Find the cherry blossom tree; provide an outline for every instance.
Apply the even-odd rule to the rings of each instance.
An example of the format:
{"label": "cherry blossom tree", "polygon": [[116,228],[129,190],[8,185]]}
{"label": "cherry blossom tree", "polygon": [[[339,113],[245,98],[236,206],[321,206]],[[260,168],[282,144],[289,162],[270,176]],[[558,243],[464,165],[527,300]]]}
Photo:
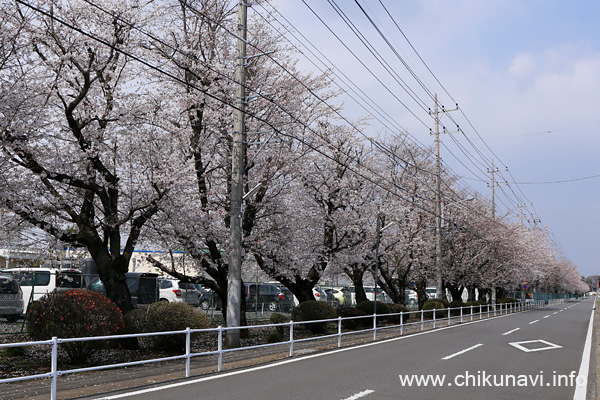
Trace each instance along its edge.
{"label": "cherry blossom tree", "polygon": [[[18,45],[10,55],[20,74],[19,91],[24,101],[14,100],[2,111],[3,123],[0,140],[2,176],[0,200],[4,206],[25,221],[66,243],[86,248],[94,260],[109,297],[125,312],[132,308],[130,294],[124,279],[131,256],[145,224],[157,212],[159,203],[168,190],[170,177],[163,174],[161,150],[171,140],[163,131],[141,121],[136,113],[141,101],[139,95],[144,72],[123,53],[139,46],[133,25],[137,15],[135,2],[111,1],[102,4],[117,14],[118,18],[109,15],[84,1],[63,2],[56,0],[38,2],[50,16],[11,3],[11,18],[19,23]],[[15,88],[9,90],[15,96]]]}

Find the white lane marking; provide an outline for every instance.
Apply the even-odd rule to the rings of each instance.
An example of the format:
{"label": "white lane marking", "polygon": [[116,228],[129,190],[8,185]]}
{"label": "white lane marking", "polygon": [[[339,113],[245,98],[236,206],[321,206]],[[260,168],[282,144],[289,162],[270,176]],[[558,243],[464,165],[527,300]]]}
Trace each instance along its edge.
{"label": "white lane marking", "polygon": [[[543,340],[529,340],[531,341],[513,342],[508,344],[511,345],[525,352],[533,352],[546,350],[557,349],[562,348],[562,346]],[[525,344],[529,344],[530,343],[542,343],[546,345],[546,347],[537,348],[533,348],[531,349],[521,345]]]}
{"label": "white lane marking", "polygon": [[483,344],[478,344],[474,346],[473,346],[458,352],[448,356],[442,358],[442,360],[447,360],[459,355],[463,354],[478,347],[483,346]]}
{"label": "white lane marking", "polygon": [[547,315],[543,317],[544,319],[550,317],[550,315]]}
{"label": "white lane marking", "polygon": [[559,311],[553,313],[554,315],[559,313],[557,312]]}
{"label": "white lane marking", "polygon": [[368,395],[375,392],[374,391],[369,389],[355,394],[343,400],[355,400]]}
{"label": "white lane marking", "polygon": [[509,331],[502,334],[502,335],[506,336],[504,335],[508,335],[519,330],[520,330],[520,328],[516,328],[514,329]]}
{"label": "white lane marking", "polygon": [[531,322],[528,324],[533,324],[537,322],[539,322],[539,320],[535,320]]}
{"label": "white lane marking", "polygon": [[[587,379],[589,370],[590,360],[591,347],[593,328],[594,315],[595,305],[591,315],[588,327],[584,349],[577,379],[576,380],[577,383],[574,395],[573,400],[585,400],[587,397]],[[581,379],[581,382],[578,381]]]}

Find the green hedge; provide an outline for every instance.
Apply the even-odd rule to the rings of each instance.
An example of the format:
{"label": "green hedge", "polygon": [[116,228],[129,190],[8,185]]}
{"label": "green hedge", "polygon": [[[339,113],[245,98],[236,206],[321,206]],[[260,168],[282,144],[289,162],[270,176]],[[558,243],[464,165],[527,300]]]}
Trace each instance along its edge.
{"label": "green hedge", "polygon": [[448,315],[446,308],[447,308],[447,304],[444,304],[444,302],[438,299],[429,299],[423,304],[422,310],[426,311],[424,314],[424,319],[433,319],[433,312],[430,310],[436,310],[435,313],[436,319],[446,318]]}
{"label": "green hedge", "polygon": [[[127,332],[132,333],[143,333],[173,331],[185,330],[186,328],[197,329],[204,329],[210,327],[210,318],[202,311],[198,308],[182,303],[157,302],[145,307],[131,311],[125,315],[125,323]],[[140,342],[150,348],[164,350],[185,350],[186,339],[186,335],[181,333],[169,335],[151,336],[141,338]]]}
{"label": "green hedge", "polygon": [[[353,329],[365,327],[371,325],[372,318],[363,317],[365,318],[355,318],[347,320],[342,320],[342,326],[349,329]],[[345,308],[341,308],[337,310],[338,316],[344,318],[365,316],[364,311],[354,307],[349,307]]]}
{"label": "green hedge", "polygon": [[[309,321],[327,319],[332,319],[337,317],[336,310],[331,304],[323,301],[311,301],[302,302],[292,310],[291,316],[293,321]],[[314,333],[325,333],[327,326],[327,322],[320,322],[318,323],[312,323],[304,324],[305,328]]]}

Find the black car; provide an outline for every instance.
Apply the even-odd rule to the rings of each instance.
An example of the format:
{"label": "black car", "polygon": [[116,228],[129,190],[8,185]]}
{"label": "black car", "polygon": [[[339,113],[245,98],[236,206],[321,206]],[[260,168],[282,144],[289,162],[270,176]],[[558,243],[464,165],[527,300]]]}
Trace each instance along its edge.
{"label": "black car", "polygon": [[[145,304],[150,304],[158,301],[159,295],[158,284],[157,279],[159,274],[151,273],[144,273],[128,272],[126,275],[126,282],[129,289],[134,307]],[[88,290],[100,293],[105,295],[106,291],[102,282],[99,277],[95,277],[87,287]]]}
{"label": "black car", "polygon": [[282,289],[278,284],[264,283],[258,284],[258,295],[257,292],[257,283],[246,283],[244,285],[246,305],[246,311],[265,311],[274,312],[278,311],[289,312],[293,306],[293,297],[287,288]]}
{"label": "black car", "polygon": [[203,310],[208,310],[213,308],[217,310],[222,310],[222,302],[220,298],[215,291],[210,289],[206,288],[199,284],[195,284],[196,288],[200,291],[199,298],[199,307]]}

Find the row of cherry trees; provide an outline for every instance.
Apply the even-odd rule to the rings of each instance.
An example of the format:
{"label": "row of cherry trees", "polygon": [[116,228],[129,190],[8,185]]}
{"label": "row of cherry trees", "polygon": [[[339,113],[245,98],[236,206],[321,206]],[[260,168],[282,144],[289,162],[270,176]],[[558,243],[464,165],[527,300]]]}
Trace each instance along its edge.
{"label": "row of cherry trees", "polygon": [[[233,108],[236,104],[233,74],[235,67],[235,11],[226,0],[168,0],[157,2],[130,0],[85,1],[38,0],[28,3],[0,0],[0,202],[4,211],[64,242],[86,248],[96,263],[109,296],[125,310],[132,308],[125,277],[134,249],[140,245],[184,250],[195,260],[193,273],[165,260],[150,260],[170,274],[202,283],[226,299],[227,280]],[[301,302],[312,298],[312,287],[330,273],[344,273],[356,284],[358,300],[365,299],[361,284],[374,273],[377,234],[375,227],[378,212],[387,228],[380,233],[379,261],[380,284],[396,302],[403,302],[405,288],[413,283],[421,293],[434,273],[434,172],[430,150],[413,146],[404,136],[389,133],[380,142],[367,141],[361,133],[369,127],[365,121],[348,122],[340,118],[328,74],[311,75],[297,69],[297,56],[264,21],[250,18],[247,67],[247,114],[245,189],[261,186],[245,200],[243,212],[243,249],[265,273],[287,286]],[[453,293],[478,288],[481,294],[496,286],[501,291],[514,289],[525,278],[547,291],[584,291],[574,265],[556,257],[545,231],[525,229],[502,218],[490,219],[490,207],[484,199],[466,200],[471,194],[457,190],[454,177],[444,176],[443,270],[445,286]]]}

